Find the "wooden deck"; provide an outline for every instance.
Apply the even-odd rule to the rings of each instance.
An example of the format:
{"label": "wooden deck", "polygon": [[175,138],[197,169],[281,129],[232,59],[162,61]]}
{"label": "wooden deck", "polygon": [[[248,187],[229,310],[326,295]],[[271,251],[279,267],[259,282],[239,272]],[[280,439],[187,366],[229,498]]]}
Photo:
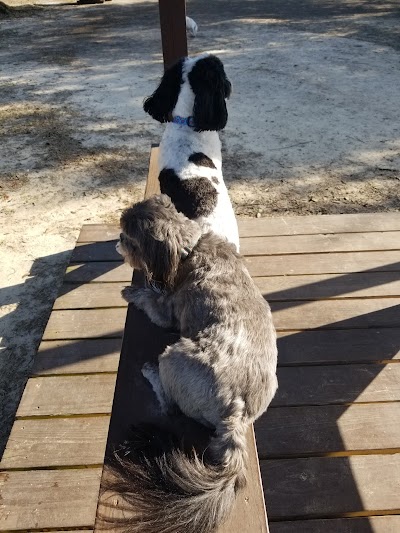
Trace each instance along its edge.
{"label": "wooden deck", "polygon": [[[385,214],[291,217],[240,221],[242,251],[253,277],[271,304],[279,337],[279,391],[269,411],[256,425],[256,436],[271,533],[398,533],[400,523],[400,214]],[[1,467],[0,531],[93,528],[126,313],[119,289],[131,282],[132,270],[122,263],[114,248],[119,229],[110,226],[92,225],[83,227],[36,358],[32,376],[25,389]],[[252,526],[245,533],[263,531]]]}

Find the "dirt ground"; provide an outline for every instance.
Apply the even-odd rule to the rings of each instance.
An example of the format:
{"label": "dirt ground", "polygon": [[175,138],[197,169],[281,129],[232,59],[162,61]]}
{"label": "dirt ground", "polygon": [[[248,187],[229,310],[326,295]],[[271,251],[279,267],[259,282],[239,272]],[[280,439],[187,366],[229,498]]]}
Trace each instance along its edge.
{"label": "dirt ground", "polygon": [[[122,209],[143,196],[150,144],[159,141],[163,129],[142,112],[142,99],[154,90],[162,70],[157,1],[141,2],[133,0],[113,0],[102,5],[30,7],[16,12],[0,8],[0,305],[0,453],[10,428],[19,399],[79,229],[83,223],[117,222]],[[209,50],[221,56],[233,85],[227,129],[222,133],[224,173],[237,214],[247,216],[269,216],[400,210],[400,7],[398,1],[314,0],[213,0],[188,0],[187,12],[199,25],[199,35],[188,43],[191,54]]]}

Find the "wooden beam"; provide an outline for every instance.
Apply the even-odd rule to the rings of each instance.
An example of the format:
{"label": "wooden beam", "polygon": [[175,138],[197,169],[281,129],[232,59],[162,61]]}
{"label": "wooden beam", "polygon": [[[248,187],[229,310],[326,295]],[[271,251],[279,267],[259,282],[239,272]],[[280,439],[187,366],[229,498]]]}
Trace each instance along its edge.
{"label": "wooden beam", "polygon": [[188,55],[186,29],[186,11],[185,0],[159,0],[159,9],[162,44],[164,64],[164,71],[179,59]]}

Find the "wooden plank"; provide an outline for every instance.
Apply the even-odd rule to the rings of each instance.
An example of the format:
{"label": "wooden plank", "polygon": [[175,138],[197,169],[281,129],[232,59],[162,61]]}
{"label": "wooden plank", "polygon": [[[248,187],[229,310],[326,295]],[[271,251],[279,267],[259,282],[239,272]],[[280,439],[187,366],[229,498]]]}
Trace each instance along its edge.
{"label": "wooden plank", "polygon": [[64,279],[64,283],[81,283],[100,282],[104,283],[109,282],[116,282],[131,281],[133,272],[132,268],[127,263],[119,262],[101,262],[73,264],[68,266],[66,272]]}
{"label": "wooden plank", "polygon": [[288,275],[329,274],[343,274],[361,272],[374,269],[383,272],[400,272],[399,251],[376,251],[374,252],[334,253],[324,254],[293,255],[273,256],[266,257],[262,256],[245,257],[245,263],[251,275],[256,277],[263,276]]}
{"label": "wooden plank", "polygon": [[[255,219],[241,217],[237,217],[240,237],[258,237],[288,235],[308,235],[338,233],[358,233],[367,231],[400,231],[400,213],[396,212],[380,213],[346,214],[335,215],[291,216]],[[118,239],[120,231],[119,227],[106,224],[89,224],[83,226],[77,242],[97,242]],[[157,192],[149,191],[150,195]]]}
{"label": "wooden plank", "polygon": [[122,261],[122,257],[116,250],[117,239],[112,241],[85,243],[77,243],[72,253],[70,261],[72,263],[79,262],[104,261],[115,261],[120,262]]}
{"label": "wooden plank", "polygon": [[400,450],[400,402],[391,403],[363,404],[354,404],[350,406],[329,406],[285,407],[270,409],[255,423],[259,458],[314,455],[354,451],[361,452],[377,450],[394,449]]}
{"label": "wooden plank", "polygon": [[400,453],[391,455],[357,455],[349,457],[290,459],[261,461],[261,470],[264,481],[264,489],[270,520],[310,517],[322,518],[353,513],[367,514],[382,511],[400,511]]}
{"label": "wooden plank", "polygon": [[16,418],[42,416],[61,416],[87,414],[109,414],[111,410],[116,378],[116,374],[91,375],[44,377],[32,378],[28,380],[16,416]]}
{"label": "wooden plank", "polygon": [[117,337],[116,339],[94,339],[67,341],[42,341],[35,359],[32,371],[32,375],[64,374],[83,373],[117,372],[122,339]]}
{"label": "wooden plank", "polygon": [[339,275],[282,276],[262,277],[255,278],[256,284],[269,301],[276,300],[307,300],[337,298],[362,298],[400,296],[400,276],[398,272],[368,272],[362,273]]}
{"label": "wooden plank", "polygon": [[[325,254],[311,254],[304,257],[300,255],[276,256],[263,257],[259,256],[245,258],[245,263],[252,277],[321,274],[342,274],[362,272],[374,269],[381,272],[400,272],[399,251],[387,251],[385,252],[368,252]],[[68,265],[64,282],[68,283],[111,282],[130,282],[132,278],[132,270],[130,266],[124,263],[112,262],[103,262],[80,263]]]}
{"label": "wooden plank", "polygon": [[[375,272],[340,275],[292,276],[276,276],[255,278],[256,284],[269,301],[304,300],[326,299],[333,298],[387,297],[400,296],[400,275],[395,272]],[[121,296],[121,291],[129,282],[108,283],[76,284],[68,283],[63,285],[53,307],[54,310],[111,307],[126,307],[126,303]]]}
{"label": "wooden plank", "polygon": [[53,307],[54,310],[73,309],[104,308],[111,307],[126,307],[127,305],[121,295],[121,291],[128,283],[120,283],[105,283],[79,284],[65,284],[61,287],[60,294],[56,300]]}
{"label": "wooden plank", "polygon": [[370,362],[379,362],[400,359],[400,328],[394,328],[380,329],[376,329],[300,331],[286,332],[278,332],[278,365],[314,364]]}
{"label": "wooden plank", "polygon": [[355,403],[400,401],[400,364],[393,363],[385,365],[340,365],[296,367],[281,367],[278,371],[279,388],[271,406],[292,406]]}
{"label": "wooden plank", "polygon": [[164,70],[167,69],[179,59],[188,55],[186,31],[186,15],[185,0],[159,0],[159,10],[161,33],[164,64]]}
{"label": "wooden plank", "polygon": [[[311,239],[309,235],[255,237],[241,238],[240,244],[241,248],[241,254],[245,256],[265,256],[301,254],[352,252],[384,250],[400,250],[400,232],[388,232],[313,235]],[[97,243],[78,243],[72,253],[71,262],[108,261],[120,261],[121,257],[115,249],[117,240]],[[400,260],[400,252],[397,259]]]}
{"label": "wooden plank", "polygon": [[267,255],[299,254],[343,252],[375,251],[378,250],[399,250],[400,246],[400,232],[381,232],[338,234],[313,235],[311,239],[309,235],[282,236],[256,237],[241,238],[240,244],[241,248],[241,254],[246,256]]}
{"label": "wooden plank", "polygon": [[156,194],[160,194],[160,190],[158,178],[159,173],[158,158],[159,151],[159,147],[154,146],[151,150],[150,155],[149,168],[145,191],[145,198],[149,198],[151,196]]}
{"label": "wooden plank", "polygon": [[327,215],[286,216],[256,219],[248,218],[239,218],[239,228],[241,237],[253,236],[251,237],[274,235],[311,235],[331,233],[348,233],[370,231],[400,231],[400,212],[389,212],[387,213],[373,213],[351,214]]}
{"label": "wooden plank", "polygon": [[[322,328],[345,329],[378,327],[393,327],[400,326],[400,316],[399,311],[400,299],[345,300],[304,302],[300,305],[290,302],[271,302],[276,330],[292,330]],[[63,310],[52,312],[43,336],[43,340],[96,338],[104,337],[113,338],[121,337],[126,313],[125,308],[103,309]]]}
{"label": "wooden plank", "polygon": [[400,299],[396,298],[376,299],[326,300],[319,300],[312,302],[307,301],[295,302],[270,302],[275,326],[277,330],[293,329],[297,330],[322,328],[345,329],[380,327],[400,327]]}
{"label": "wooden plank", "polygon": [[0,501],[0,530],[10,531],[28,529],[61,528],[65,527],[72,528],[92,527],[94,522],[101,472],[100,468],[49,470],[4,472],[0,473],[0,491],[2,497]]}
{"label": "wooden plank", "polygon": [[125,322],[126,312],[126,308],[113,308],[109,309],[68,310],[53,311],[51,314],[43,336],[43,340],[73,339],[96,338],[102,337],[115,338],[122,337]]}
{"label": "wooden plank", "polygon": [[95,417],[61,418],[55,418],[32,420],[16,420],[10,435],[7,448],[0,463],[0,469],[8,469],[12,468],[25,469],[43,467],[76,466],[83,465],[99,465],[103,463],[109,423],[109,416],[97,416]]}
{"label": "wooden plank", "polygon": [[279,522],[270,523],[270,532],[273,533],[398,533],[400,530],[400,515],[393,515],[391,516],[373,516],[362,518],[317,519],[311,520],[302,520]]}

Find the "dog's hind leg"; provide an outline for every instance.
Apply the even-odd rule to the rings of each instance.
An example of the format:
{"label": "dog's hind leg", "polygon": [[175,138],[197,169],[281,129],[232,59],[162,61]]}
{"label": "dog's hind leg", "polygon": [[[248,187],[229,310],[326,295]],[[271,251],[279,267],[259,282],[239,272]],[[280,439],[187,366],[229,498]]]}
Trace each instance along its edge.
{"label": "dog's hind leg", "polygon": [[146,362],[143,366],[141,371],[143,376],[148,380],[157,398],[162,414],[168,414],[174,411],[174,404],[167,397],[164,390],[160,379],[159,370],[158,366]]}

